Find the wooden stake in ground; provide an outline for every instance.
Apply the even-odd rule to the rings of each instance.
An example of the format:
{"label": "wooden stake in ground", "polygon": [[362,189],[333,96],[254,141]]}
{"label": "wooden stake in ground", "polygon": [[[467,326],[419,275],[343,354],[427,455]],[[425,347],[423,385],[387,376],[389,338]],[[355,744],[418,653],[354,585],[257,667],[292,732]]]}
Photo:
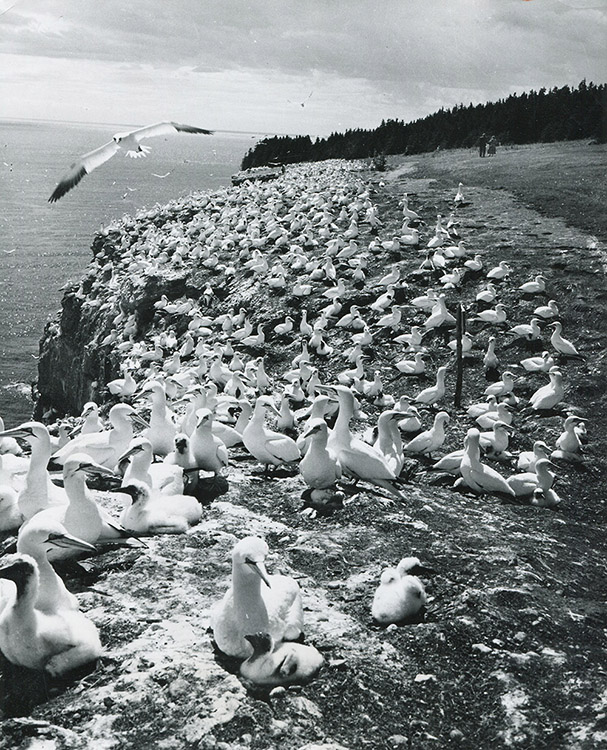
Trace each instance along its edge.
{"label": "wooden stake in ground", "polygon": [[459,408],[461,404],[461,397],[463,378],[463,364],[462,337],[465,329],[464,309],[459,302],[456,317],[456,382],[454,400],[454,407]]}

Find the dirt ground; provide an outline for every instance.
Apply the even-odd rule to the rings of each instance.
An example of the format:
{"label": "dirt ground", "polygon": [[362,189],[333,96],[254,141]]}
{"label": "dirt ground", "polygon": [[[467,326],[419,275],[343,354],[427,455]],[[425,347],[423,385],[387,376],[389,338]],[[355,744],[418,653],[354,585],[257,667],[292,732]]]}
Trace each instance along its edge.
{"label": "dirt ground", "polygon": [[[302,478],[286,471],[266,480],[245,451],[232,450],[228,492],[204,507],[202,522],[184,536],[150,538],[148,548],[114,549],[61,570],[85,613],[98,625],[106,653],[94,670],[63,685],[3,664],[0,750],[187,748],[317,750],[467,748],[505,747],[588,750],[607,745],[605,475],[607,342],[604,234],[565,223],[551,203],[540,214],[537,194],[514,194],[514,168],[501,188],[488,184],[488,169],[497,170],[499,154],[490,167],[479,165],[478,180],[469,153],[391,159],[388,172],[363,172],[383,223],[379,240],[391,239],[402,221],[399,202],[404,192],[426,221],[421,243],[430,238],[437,212],[448,216],[461,178],[467,203],[456,210],[460,234],[471,251],[481,253],[486,271],[501,259],[512,264],[511,278],[499,289],[511,324],[527,322],[537,304],[553,297],[560,307],[564,333],[584,356],[563,362],[566,405],[541,417],[516,409],[511,451],[529,450],[540,437],[552,446],[562,429],[562,414],[569,410],[588,418],[589,440],[582,465],[559,463],[555,487],[563,502],[554,510],[453,490],[451,481],[429,470],[431,460],[410,458],[406,467],[405,502],[391,501],[363,484],[338,510],[315,517],[304,510]],[[292,574],[301,584],[305,608],[305,640],[323,653],[326,667],[311,684],[265,694],[248,691],[237,677],[237,665],[215,651],[209,629],[209,606],[220,598],[230,582],[230,552],[236,540],[251,533],[265,537],[270,547],[269,571]],[[412,554],[421,558],[428,599],[425,615],[415,624],[383,628],[371,621],[370,606],[382,568]],[[480,398],[487,383],[480,363],[491,331],[469,321],[476,343],[464,373],[462,407],[453,406],[454,368],[449,369],[444,407],[452,416],[442,454],[459,447],[470,424],[464,407]],[[369,354],[390,395],[413,394],[431,383],[437,365],[453,360],[440,334],[429,336],[429,378],[400,378],[393,364],[401,350],[386,332],[377,334]],[[423,256],[415,248],[375,256],[368,284],[398,263],[409,284],[404,302],[438,283],[434,277],[417,272]],[[474,317],[476,293],[485,281],[482,275],[468,277],[460,289],[446,291],[450,310],[461,300]],[[511,339],[499,331],[502,369],[530,354],[529,346]],[[540,271],[547,277],[547,295],[524,297],[516,288]],[[547,377],[517,372],[515,393],[524,401]],[[268,351],[268,361],[289,359],[299,351],[299,342],[277,343]],[[344,362],[334,357],[323,366],[323,382],[330,382]],[[103,492],[99,499],[115,513],[122,507],[116,496]],[[425,318],[408,305],[402,330]],[[364,402],[368,420],[355,425],[361,430],[374,423],[378,409]],[[346,336],[332,328],[327,341],[336,347],[345,345]],[[268,317],[290,305],[289,296],[274,300]],[[536,183],[540,186],[546,165],[537,160]],[[346,300],[355,304],[365,292],[357,289]],[[514,469],[503,463],[498,468],[506,477]],[[309,303],[318,307],[327,302],[320,296]],[[550,347],[546,330],[539,349]]]}

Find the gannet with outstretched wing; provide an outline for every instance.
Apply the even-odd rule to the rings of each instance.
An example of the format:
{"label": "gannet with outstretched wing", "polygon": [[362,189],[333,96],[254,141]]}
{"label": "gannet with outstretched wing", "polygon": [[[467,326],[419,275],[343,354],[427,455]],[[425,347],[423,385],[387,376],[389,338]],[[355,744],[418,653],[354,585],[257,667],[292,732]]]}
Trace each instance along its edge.
{"label": "gannet with outstretched wing", "polygon": [[121,150],[125,151],[125,155],[134,158],[145,157],[151,148],[140,144],[143,139],[157,136],[168,135],[180,132],[211,135],[214,131],[169,121],[146,126],[128,132],[116,133],[108,143],[84,155],[78,160],[72,164],[69,170],[62,178],[48,200],[51,204],[56,202],[80,182],[83,177],[102,165]]}

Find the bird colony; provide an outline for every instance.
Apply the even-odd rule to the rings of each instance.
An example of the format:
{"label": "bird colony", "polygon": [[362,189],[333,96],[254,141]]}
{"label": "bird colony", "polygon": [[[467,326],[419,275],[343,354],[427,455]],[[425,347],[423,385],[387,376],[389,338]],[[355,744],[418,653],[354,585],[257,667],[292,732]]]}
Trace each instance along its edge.
{"label": "bird colony", "polygon": [[[566,400],[568,362],[582,356],[566,337],[558,314],[562,300],[551,298],[550,279],[541,274],[513,287],[511,257],[490,268],[460,225],[468,203],[461,183],[448,218],[421,206],[415,213],[406,194],[388,217],[382,216],[358,165],[329,161],[321,165],[293,166],[271,183],[248,182],[211,194],[193,195],[116,222],[102,232],[92,265],[79,286],[84,311],[107,324],[90,344],[120,359],[120,377],[97,387],[103,397],[85,404],[80,417],[48,426],[36,421],[3,428],[0,434],[0,530],[17,535],[16,551],[0,558],[0,649],[10,663],[58,676],[96,660],[104,649],[96,628],[56,571],[64,560],[89,556],[111,543],[139,547],[146,556],[146,538],[155,535],[194,535],[217,491],[230,494],[234,474],[243,471],[270,485],[298,476],[301,512],[320,525],[324,514],[347,505],[377,501],[393,508],[408,505],[410,487],[438,481],[460,492],[551,509],[566,501],[554,489],[561,466],[574,470],[583,463],[586,422]],[[322,678],[323,657],[312,643],[304,642],[306,593],[292,576],[267,572],[268,543],[253,532],[232,547],[232,575],[218,591],[209,614],[215,648],[237,661],[244,684],[272,689]],[[429,604],[418,550],[405,550],[379,574],[367,609],[378,625],[392,627],[417,620]],[[485,385],[458,409],[452,405],[456,359],[455,312],[461,302],[468,321],[461,340],[465,384],[469,372],[481,373]],[[536,440],[530,452],[514,448],[522,425],[545,414],[562,416],[562,435]],[[162,294],[146,310],[137,303],[151,277],[168,288],[187,273],[198,280],[197,288],[177,298]],[[112,515],[86,482],[107,483],[124,510]],[[529,320],[511,320],[505,290],[527,301],[533,312]],[[512,363],[510,353],[524,349],[525,357]]]}

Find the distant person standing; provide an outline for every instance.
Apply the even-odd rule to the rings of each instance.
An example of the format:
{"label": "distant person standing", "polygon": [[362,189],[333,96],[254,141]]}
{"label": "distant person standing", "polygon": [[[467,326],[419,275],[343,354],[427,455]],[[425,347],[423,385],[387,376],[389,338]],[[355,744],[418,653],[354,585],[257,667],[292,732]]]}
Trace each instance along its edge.
{"label": "distant person standing", "polygon": [[488,146],[487,151],[488,156],[492,156],[496,155],[497,139],[493,136],[492,135],[488,142]]}
{"label": "distant person standing", "polygon": [[486,155],[487,138],[485,133],[482,133],[479,138],[478,142],[479,146],[479,156],[481,157],[485,157]]}

